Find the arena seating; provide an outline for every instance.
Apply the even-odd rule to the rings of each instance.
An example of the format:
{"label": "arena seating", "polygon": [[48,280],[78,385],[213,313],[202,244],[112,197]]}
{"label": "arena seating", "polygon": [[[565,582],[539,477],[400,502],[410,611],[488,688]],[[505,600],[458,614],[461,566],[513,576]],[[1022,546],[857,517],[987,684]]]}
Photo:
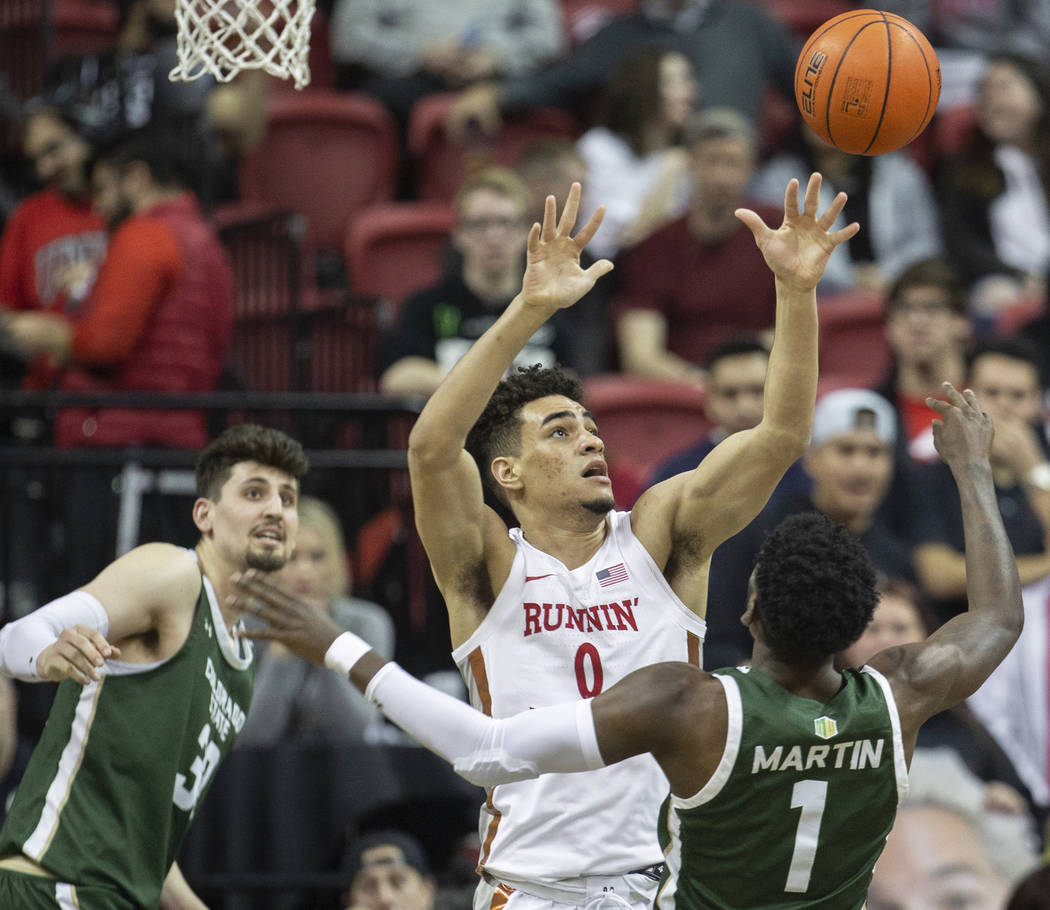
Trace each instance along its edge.
{"label": "arena seating", "polygon": [[839,294],[822,298],[819,305],[820,323],[820,346],[819,351],[820,373],[822,377],[847,377],[850,385],[870,387],[884,379],[890,362],[890,351],[885,334],[885,314],[881,294],[860,291]]}
{"label": "arena seating", "polygon": [[403,299],[412,292],[435,282],[441,273],[441,260],[453,222],[453,212],[449,206],[441,202],[423,203],[402,202],[373,206],[363,210],[351,221],[345,237],[345,253],[351,289],[355,296],[378,299],[383,302],[388,320],[392,320]]}
{"label": "arena seating", "polygon": [[341,251],[346,228],[351,217],[366,206],[393,199],[398,153],[396,130],[392,118],[376,100],[360,94],[320,90],[304,92],[277,92],[269,97],[269,127],[261,145],[243,160],[238,178],[243,199],[300,211],[307,219],[306,245],[324,250]]}
{"label": "arena seating", "polygon": [[456,95],[441,93],[425,97],[413,107],[408,129],[408,150],[417,164],[417,195],[422,201],[451,200],[468,170],[486,163],[492,163],[513,166],[524,148],[532,141],[552,136],[574,138],[578,131],[574,119],[565,111],[554,108],[541,108],[519,116],[505,118],[497,136],[491,138],[478,136],[464,145],[455,144],[445,133],[445,118]]}

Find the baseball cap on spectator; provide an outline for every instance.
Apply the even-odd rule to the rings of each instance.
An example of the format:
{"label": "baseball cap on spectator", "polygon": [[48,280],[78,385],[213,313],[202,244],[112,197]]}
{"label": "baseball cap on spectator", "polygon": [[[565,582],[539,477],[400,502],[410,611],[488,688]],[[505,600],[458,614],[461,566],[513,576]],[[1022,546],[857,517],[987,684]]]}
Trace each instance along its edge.
{"label": "baseball cap on spectator", "polygon": [[891,446],[895,444],[897,432],[896,415],[892,405],[881,395],[866,389],[848,388],[831,391],[820,398],[816,404],[811,439],[812,446],[818,446],[835,437],[859,430],[872,430],[884,444]]}
{"label": "baseball cap on spectator", "polygon": [[395,848],[394,857],[385,857],[377,862],[403,864],[412,867],[424,877],[430,876],[430,871],[425,852],[419,842],[407,832],[389,829],[371,833],[358,840],[348,852],[345,859],[344,868],[351,882],[366,863],[365,855],[368,851],[380,846],[390,846]]}

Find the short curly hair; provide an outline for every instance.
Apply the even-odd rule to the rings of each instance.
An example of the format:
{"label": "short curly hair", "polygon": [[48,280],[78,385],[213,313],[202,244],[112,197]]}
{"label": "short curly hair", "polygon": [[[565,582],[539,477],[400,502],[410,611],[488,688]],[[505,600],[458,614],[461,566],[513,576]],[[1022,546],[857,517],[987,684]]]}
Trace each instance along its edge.
{"label": "short curly hair", "polygon": [[532,401],[551,395],[562,395],[583,405],[583,389],[579,379],[558,368],[546,368],[537,363],[527,367],[521,367],[500,382],[480,416],[468,434],[466,448],[477,464],[484,483],[505,503],[503,492],[492,476],[490,466],[494,458],[503,455],[519,456],[521,449],[521,432],[520,413],[522,407]]}
{"label": "short curly hair", "polygon": [[761,621],[767,644],[776,657],[792,664],[814,663],[845,648],[858,639],[871,620],[878,598],[875,573],[868,553],[858,539],[843,526],[818,511],[788,516],[768,534],[757,556],[754,577],[756,614]]}
{"label": "short curly hair", "polygon": [[299,481],[309,470],[309,460],[300,443],[279,430],[252,424],[230,426],[213,440],[200,456],[195,471],[197,496],[219,501],[223,487],[238,463],[252,461],[285,473]]}

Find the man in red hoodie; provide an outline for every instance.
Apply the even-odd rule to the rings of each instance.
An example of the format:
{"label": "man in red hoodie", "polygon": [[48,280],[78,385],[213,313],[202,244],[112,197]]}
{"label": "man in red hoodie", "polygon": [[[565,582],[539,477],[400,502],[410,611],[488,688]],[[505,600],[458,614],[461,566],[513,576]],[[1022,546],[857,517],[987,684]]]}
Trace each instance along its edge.
{"label": "man in red hoodie", "polygon": [[[58,387],[71,391],[150,390],[170,392],[192,392],[213,390],[220,374],[231,335],[234,311],[232,269],[220,242],[204,218],[192,193],[186,189],[170,144],[160,131],[143,131],[126,136],[98,154],[92,172],[96,206],[112,228],[109,247],[96,280],[75,321],[55,312],[12,313],[5,320],[10,339],[27,355],[46,353],[63,365]],[[207,444],[208,436],[203,413],[108,409],[63,409],[55,423],[55,442],[61,446],[156,445],[197,449]]]}

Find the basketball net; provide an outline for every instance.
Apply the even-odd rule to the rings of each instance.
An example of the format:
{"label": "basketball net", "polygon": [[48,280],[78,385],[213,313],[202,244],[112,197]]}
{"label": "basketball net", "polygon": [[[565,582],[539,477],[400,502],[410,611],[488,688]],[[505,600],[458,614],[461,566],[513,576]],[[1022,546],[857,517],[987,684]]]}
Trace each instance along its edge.
{"label": "basketball net", "polygon": [[309,85],[310,75],[308,61],[311,20],[315,9],[315,0],[176,0],[177,42],[178,65],[168,74],[171,81],[191,81],[208,73],[221,82],[228,82],[244,69],[260,69],[276,77],[293,79],[296,90]]}

